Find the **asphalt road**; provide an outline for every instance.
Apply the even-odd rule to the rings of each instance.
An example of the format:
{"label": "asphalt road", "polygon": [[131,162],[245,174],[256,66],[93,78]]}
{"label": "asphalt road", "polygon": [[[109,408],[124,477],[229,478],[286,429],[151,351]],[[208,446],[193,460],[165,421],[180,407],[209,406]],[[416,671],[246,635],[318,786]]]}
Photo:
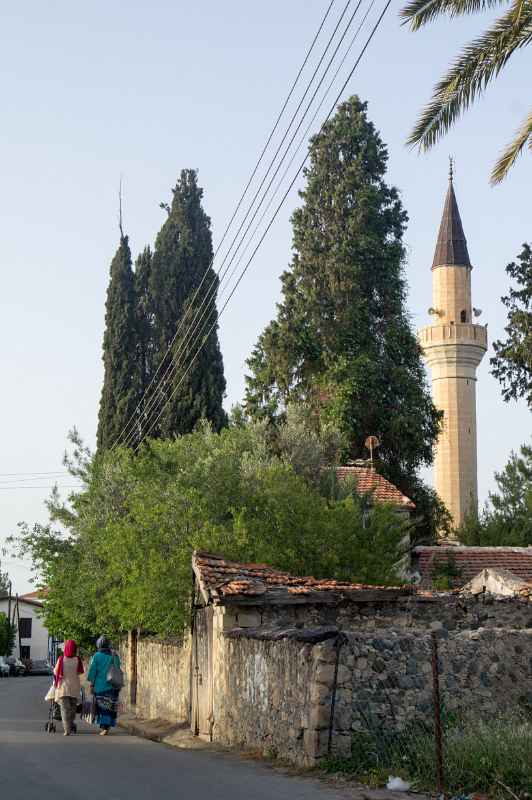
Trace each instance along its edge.
{"label": "asphalt road", "polygon": [[60,722],[56,735],[43,732],[49,706],[43,700],[51,679],[44,677],[0,679],[0,800],[96,800],[171,800],[175,798],[195,800],[322,800],[339,800],[346,796],[313,780],[284,775],[266,766],[231,755],[201,751],[178,750],[126,734],[118,729],[107,737],[99,737],[97,728],[81,724],[77,735],[64,738]]}

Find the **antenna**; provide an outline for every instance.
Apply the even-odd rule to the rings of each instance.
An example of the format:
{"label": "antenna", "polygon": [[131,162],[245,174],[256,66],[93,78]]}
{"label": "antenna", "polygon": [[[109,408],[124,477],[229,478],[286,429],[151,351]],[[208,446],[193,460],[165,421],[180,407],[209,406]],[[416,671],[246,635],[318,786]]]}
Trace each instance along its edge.
{"label": "antenna", "polygon": [[373,467],[373,451],[380,446],[380,442],[377,436],[371,435],[366,438],[365,442],[365,446],[370,452],[370,458],[372,469]]}
{"label": "antenna", "polygon": [[454,160],[453,156],[449,156],[449,181],[451,182],[453,181],[454,173]]}

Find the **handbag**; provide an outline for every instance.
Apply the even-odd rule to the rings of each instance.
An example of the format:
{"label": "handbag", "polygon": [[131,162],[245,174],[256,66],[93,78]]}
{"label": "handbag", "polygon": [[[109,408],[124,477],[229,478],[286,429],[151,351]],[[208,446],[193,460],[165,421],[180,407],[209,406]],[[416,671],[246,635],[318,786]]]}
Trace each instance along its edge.
{"label": "handbag", "polygon": [[116,663],[115,659],[115,655],[116,654],[112,653],[112,659],[107,672],[106,677],[107,682],[111,685],[113,689],[120,690],[124,685],[124,677],[123,672],[120,667]]}

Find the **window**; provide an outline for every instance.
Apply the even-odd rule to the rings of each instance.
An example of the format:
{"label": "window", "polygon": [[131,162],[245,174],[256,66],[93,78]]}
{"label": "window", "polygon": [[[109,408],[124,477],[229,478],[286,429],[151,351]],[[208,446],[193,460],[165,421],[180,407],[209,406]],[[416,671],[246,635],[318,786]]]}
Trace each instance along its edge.
{"label": "window", "polygon": [[466,323],[467,319],[467,315],[466,310],[462,310],[460,314],[460,319],[461,323]]}
{"label": "window", "polygon": [[30,639],[32,635],[32,618],[20,618],[18,628],[20,637],[24,639]]}
{"label": "window", "polygon": [[30,646],[21,646],[20,651],[20,656],[21,660],[29,660],[30,658]]}

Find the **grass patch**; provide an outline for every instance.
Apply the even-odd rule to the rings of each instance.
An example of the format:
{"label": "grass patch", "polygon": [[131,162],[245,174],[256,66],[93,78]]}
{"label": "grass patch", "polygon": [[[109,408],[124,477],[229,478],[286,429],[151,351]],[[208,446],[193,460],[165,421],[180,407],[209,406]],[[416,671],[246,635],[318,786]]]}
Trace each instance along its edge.
{"label": "grass patch", "polygon": [[[452,795],[482,792],[494,798],[510,800],[509,789],[518,796],[532,795],[532,722],[529,715],[515,713],[483,721],[468,719],[455,719],[447,723],[444,734],[444,761],[445,791]],[[371,786],[383,786],[392,774],[410,781],[418,791],[435,791],[436,785],[435,745],[433,731],[424,724],[413,724],[398,734],[380,728],[354,734],[351,759],[330,759],[325,766],[327,772],[341,772],[350,774]]]}

